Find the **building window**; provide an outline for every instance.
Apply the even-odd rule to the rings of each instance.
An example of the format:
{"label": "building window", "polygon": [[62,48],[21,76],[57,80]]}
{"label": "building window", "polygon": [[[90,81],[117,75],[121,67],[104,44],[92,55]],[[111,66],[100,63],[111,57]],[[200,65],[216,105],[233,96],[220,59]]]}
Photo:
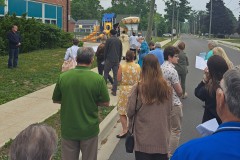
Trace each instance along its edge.
{"label": "building window", "polygon": [[52,24],[56,25],[56,20],[51,20],[51,24]]}
{"label": "building window", "polygon": [[50,24],[50,20],[45,20],[46,25],[47,24]]}

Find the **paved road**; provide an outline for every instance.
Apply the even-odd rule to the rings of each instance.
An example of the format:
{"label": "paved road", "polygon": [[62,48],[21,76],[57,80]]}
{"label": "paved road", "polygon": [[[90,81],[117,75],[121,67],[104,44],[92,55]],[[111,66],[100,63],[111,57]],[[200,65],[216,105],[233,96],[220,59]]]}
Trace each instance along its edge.
{"label": "paved road", "polygon": [[[199,137],[198,133],[196,132],[195,128],[201,121],[203,113],[203,106],[202,108],[203,103],[194,96],[194,89],[201,80],[202,78],[203,72],[200,70],[194,68],[195,62],[195,56],[199,54],[201,52],[208,51],[207,44],[208,43],[206,39],[200,39],[193,36],[185,35],[184,34],[181,38],[186,44],[186,48],[185,50],[188,55],[190,65],[189,68],[189,74],[187,75],[187,79],[186,83],[187,87],[186,89],[188,94],[189,95],[187,99],[183,100],[183,104],[184,106],[183,110],[184,114],[183,123],[182,133],[180,141],[180,145],[181,144],[191,139]],[[129,154],[125,152],[124,141],[125,143],[124,139],[120,140],[118,144],[109,159],[110,160],[134,160],[134,154]],[[240,56],[240,52],[224,46],[220,45],[220,46],[224,48],[230,59],[234,64],[235,65],[240,64],[239,62]]]}

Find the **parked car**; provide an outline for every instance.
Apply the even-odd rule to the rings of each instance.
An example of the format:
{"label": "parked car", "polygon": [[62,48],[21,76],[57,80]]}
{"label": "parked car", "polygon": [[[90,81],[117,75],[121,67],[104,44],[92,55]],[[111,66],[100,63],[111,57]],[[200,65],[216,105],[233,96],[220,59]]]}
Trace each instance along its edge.
{"label": "parked car", "polygon": [[173,36],[169,33],[166,33],[162,35],[166,37],[170,37]]}

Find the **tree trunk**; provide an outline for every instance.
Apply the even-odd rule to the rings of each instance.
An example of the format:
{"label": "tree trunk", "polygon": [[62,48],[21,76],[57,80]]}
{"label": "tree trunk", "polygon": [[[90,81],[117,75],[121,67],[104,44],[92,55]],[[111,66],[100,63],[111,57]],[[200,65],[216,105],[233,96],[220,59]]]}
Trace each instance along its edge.
{"label": "tree trunk", "polygon": [[148,25],[146,37],[146,41],[149,42],[151,41],[152,34],[153,22],[154,12],[155,0],[151,0],[149,17],[148,20]]}

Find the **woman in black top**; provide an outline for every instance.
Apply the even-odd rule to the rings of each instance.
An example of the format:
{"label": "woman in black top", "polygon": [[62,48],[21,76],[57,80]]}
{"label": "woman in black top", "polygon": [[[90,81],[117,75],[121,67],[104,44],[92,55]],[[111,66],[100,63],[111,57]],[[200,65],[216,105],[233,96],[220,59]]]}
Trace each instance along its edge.
{"label": "woman in black top", "polygon": [[216,109],[216,91],[218,87],[219,89],[219,84],[222,78],[224,73],[228,70],[228,66],[226,62],[222,57],[215,55],[211,57],[210,57],[207,63],[207,67],[204,71],[204,77],[203,79],[198,85],[195,89],[195,96],[201,100],[205,102],[205,104],[204,108],[205,108],[203,117],[202,122],[205,122],[214,118],[216,118],[219,124],[223,123],[217,114]]}

